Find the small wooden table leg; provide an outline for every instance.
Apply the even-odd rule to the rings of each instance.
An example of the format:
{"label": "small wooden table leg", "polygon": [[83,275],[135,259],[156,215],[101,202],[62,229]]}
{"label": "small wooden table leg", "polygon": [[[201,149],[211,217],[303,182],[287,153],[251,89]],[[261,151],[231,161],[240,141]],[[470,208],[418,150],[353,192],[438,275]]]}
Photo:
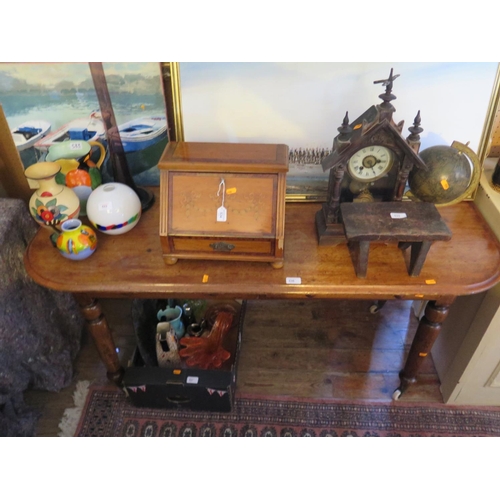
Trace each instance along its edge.
{"label": "small wooden table leg", "polygon": [[444,321],[448,315],[449,309],[455,298],[456,297],[443,297],[438,300],[429,302],[426,307],[424,315],[420,321],[413,341],[404,367],[400,374],[401,385],[394,393],[399,393],[398,397],[394,397],[396,400],[405,391],[408,386],[416,381],[417,375],[424,360],[430,352],[431,348],[440,332]]}
{"label": "small wooden table leg", "polygon": [[423,241],[421,242],[412,242],[411,247],[411,252],[409,269],[408,271],[410,276],[419,276],[421,270],[426,258],[428,252],[433,241]]}
{"label": "small wooden table leg", "polygon": [[100,305],[97,300],[85,294],[74,294],[84,317],[101,359],[106,367],[108,379],[120,386],[123,376],[124,370],[120,363],[117,353],[111,330],[103,313]]}
{"label": "small wooden table leg", "polygon": [[368,261],[370,241],[350,241],[348,245],[351,257],[355,270],[356,274],[358,278],[366,278],[367,272]]}

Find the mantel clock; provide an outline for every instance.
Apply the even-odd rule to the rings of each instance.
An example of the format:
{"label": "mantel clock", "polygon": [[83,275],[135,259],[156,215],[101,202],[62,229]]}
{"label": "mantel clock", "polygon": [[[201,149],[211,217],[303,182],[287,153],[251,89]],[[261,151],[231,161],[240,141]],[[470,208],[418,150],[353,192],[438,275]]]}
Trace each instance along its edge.
{"label": "mantel clock", "polygon": [[345,242],[344,230],[341,218],[340,204],[347,202],[401,201],[403,196],[409,173],[414,168],[428,168],[418,155],[420,146],[421,120],[419,110],[414,120],[413,126],[409,128],[410,134],[406,139],[402,135],[404,120],[396,124],[393,120],[394,107],[391,102],[397,97],[392,93],[393,82],[400,75],[394,75],[392,68],[387,79],[375,81],[374,84],[382,84],[387,89],[380,96],[382,103],[371,107],[350,124],[347,112],[338,130],[339,134],[334,138],[332,152],[322,162],[323,171],[330,171],[327,200],[316,214],[316,226],[320,245],[329,245]]}

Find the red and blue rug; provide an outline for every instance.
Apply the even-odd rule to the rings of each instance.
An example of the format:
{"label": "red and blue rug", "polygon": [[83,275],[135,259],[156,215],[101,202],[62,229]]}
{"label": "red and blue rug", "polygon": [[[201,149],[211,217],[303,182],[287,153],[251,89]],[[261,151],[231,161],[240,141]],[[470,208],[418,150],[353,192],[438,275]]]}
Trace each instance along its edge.
{"label": "red and blue rug", "polygon": [[282,398],[269,398],[236,396],[233,410],[228,413],[197,412],[183,409],[171,410],[140,408],[133,406],[123,391],[110,387],[90,387],[85,406],[75,435],[85,437],[143,436],[178,437],[388,437],[500,436],[500,407],[482,407],[454,406],[442,404],[424,404],[399,402],[381,403],[339,402]]}

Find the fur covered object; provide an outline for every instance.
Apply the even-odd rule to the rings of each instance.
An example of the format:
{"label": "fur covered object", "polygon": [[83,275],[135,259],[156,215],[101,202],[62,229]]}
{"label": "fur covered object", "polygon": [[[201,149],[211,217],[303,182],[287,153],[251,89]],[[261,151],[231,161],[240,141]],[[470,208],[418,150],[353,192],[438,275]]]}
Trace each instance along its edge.
{"label": "fur covered object", "polygon": [[[31,217],[27,207],[21,200],[0,198],[0,301],[2,305],[0,309],[0,435],[34,435],[37,415],[23,404],[23,392],[29,388],[57,391],[70,384],[73,373],[73,361],[79,349],[84,323],[76,303],[71,295],[46,289],[34,283],[24,270],[23,257],[28,243],[39,228]],[[60,257],[54,249],[54,258]]]}

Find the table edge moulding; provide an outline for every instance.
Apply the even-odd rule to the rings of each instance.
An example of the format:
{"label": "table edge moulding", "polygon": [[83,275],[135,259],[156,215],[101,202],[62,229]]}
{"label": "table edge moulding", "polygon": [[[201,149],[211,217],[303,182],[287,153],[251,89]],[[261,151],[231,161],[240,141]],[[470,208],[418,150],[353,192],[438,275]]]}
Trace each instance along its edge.
{"label": "table edge moulding", "polygon": [[[181,260],[174,266],[165,264],[158,232],[160,207],[156,204],[143,214],[137,226],[130,232],[120,235],[99,234],[98,248],[90,258],[80,262],[66,260],[53,248],[47,231],[41,228],[28,246],[24,260],[29,275],[40,285],[56,290],[74,293],[107,370],[109,378],[119,384],[124,374],[116,353],[112,334],[99,305],[98,298],[158,298],[279,299],[311,300],[318,299],[418,300],[429,301],[419,325],[404,367],[400,375],[401,384],[394,393],[396,400],[416,377],[423,360],[427,355],[456,296],[475,294],[489,289],[500,281],[500,244],[473,203],[464,202],[456,205],[439,208],[439,212],[452,234],[450,241],[436,241],[431,247],[419,277],[410,276],[397,244],[373,242],[370,254],[370,265],[365,279],[357,278],[346,243],[335,246],[318,246],[314,219],[320,205],[316,203],[287,203],[285,211],[285,241],[284,264],[281,269],[272,269],[264,262],[247,262],[200,260]],[[157,196],[158,188],[151,188]]]}

